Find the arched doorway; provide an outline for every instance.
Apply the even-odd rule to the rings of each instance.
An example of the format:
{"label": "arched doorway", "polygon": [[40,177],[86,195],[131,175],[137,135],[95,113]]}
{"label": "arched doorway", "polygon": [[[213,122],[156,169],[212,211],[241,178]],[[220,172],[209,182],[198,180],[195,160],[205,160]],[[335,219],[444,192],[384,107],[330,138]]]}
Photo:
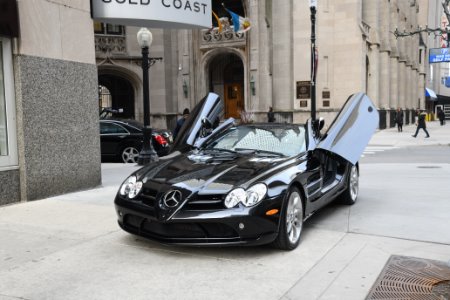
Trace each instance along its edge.
{"label": "arched doorway", "polygon": [[109,94],[109,98],[108,105],[110,104],[112,109],[123,109],[121,116],[123,118],[135,119],[135,107],[134,90],[132,84],[126,79],[122,77],[116,75],[106,74],[101,74],[98,79],[99,82],[99,86],[103,86],[102,91],[106,88]]}
{"label": "arched doorway", "polygon": [[209,91],[216,93],[224,100],[225,112],[224,118],[228,118],[231,117],[239,119],[241,111],[245,110],[244,91],[244,66],[240,57],[232,53],[223,53],[216,56],[209,65]]}

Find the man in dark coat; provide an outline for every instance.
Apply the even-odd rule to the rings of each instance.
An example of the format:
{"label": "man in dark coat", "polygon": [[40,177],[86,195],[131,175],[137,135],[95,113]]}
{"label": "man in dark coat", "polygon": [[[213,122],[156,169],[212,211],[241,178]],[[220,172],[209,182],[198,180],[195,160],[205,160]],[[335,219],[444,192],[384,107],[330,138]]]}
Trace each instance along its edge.
{"label": "man in dark coat", "polygon": [[402,110],[400,109],[402,108],[398,108],[396,112],[395,119],[396,124],[397,122],[398,132],[402,132],[402,128],[404,115]]}
{"label": "man in dark coat", "polygon": [[415,138],[416,138],[418,133],[419,129],[423,129],[427,135],[426,138],[429,138],[430,136],[426,128],[426,123],[425,119],[426,117],[426,113],[422,111],[422,112],[418,114],[417,128],[415,134],[411,136]]}
{"label": "man in dark coat", "polygon": [[176,126],[173,132],[173,136],[174,140],[176,138],[178,133],[185,121],[189,116],[190,112],[188,108],[185,108],[183,112],[183,114],[182,118],[178,119],[177,122]]}
{"label": "man in dark coat", "polygon": [[275,118],[274,114],[273,109],[272,107],[269,107],[269,110],[267,114],[268,120],[268,122],[275,122]]}
{"label": "man in dark coat", "polygon": [[443,110],[439,107],[438,110],[437,115],[440,121],[440,125],[443,126],[445,122],[445,114]]}

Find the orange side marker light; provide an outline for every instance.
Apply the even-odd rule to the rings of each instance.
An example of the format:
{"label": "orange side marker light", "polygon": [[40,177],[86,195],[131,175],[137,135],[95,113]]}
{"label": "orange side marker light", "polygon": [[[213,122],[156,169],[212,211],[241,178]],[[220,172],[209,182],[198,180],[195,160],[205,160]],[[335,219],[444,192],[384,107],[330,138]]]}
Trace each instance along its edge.
{"label": "orange side marker light", "polygon": [[268,216],[271,216],[276,214],[280,211],[277,209],[272,209],[266,212],[267,217]]}

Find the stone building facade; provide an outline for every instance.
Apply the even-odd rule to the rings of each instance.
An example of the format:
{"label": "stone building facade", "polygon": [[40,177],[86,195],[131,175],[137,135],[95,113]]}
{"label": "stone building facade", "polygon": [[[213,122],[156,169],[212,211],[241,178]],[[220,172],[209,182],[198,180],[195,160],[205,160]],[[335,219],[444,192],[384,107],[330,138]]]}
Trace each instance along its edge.
{"label": "stone building facade", "polygon": [[[248,32],[236,33],[231,29],[219,33],[217,29],[211,30],[173,30],[151,29],[154,35],[154,42],[150,50],[152,56],[163,58],[150,69],[151,108],[152,124],[156,127],[172,127],[177,116],[185,107],[190,108],[209,91],[215,91],[225,100],[225,117],[241,118],[241,111],[245,111],[245,118],[251,118],[255,121],[265,121],[268,109],[272,105],[278,122],[303,122],[310,116],[311,100],[307,93],[302,93],[310,80],[310,47],[311,25],[308,1],[284,1],[280,2],[248,0],[233,0],[227,2],[229,9],[249,18],[252,27]],[[338,1],[324,0],[318,2],[316,31],[319,61],[317,80],[317,114],[330,122],[351,93],[365,91],[379,108],[381,118],[380,129],[393,126],[393,111],[398,107],[407,111],[405,123],[412,122],[413,109],[424,106],[426,44],[418,36],[396,39],[392,32],[396,29],[407,30],[417,27],[428,12],[428,3],[410,0],[342,0]],[[134,95],[126,102],[121,100],[111,92],[109,105],[126,107],[132,102],[128,116],[142,119],[142,78],[139,64],[140,50],[137,45],[136,36],[137,28],[125,27],[120,37],[96,33],[96,52],[100,83],[113,90],[111,82],[123,79]],[[229,17],[228,13],[213,2],[213,8],[221,18]]]}
{"label": "stone building facade", "polygon": [[[437,97],[435,98],[428,97],[426,103],[426,107],[429,112],[433,112],[436,114],[439,108],[445,111],[446,119],[450,119],[450,65],[448,62],[444,63],[427,63],[427,70],[426,87],[434,91]],[[441,1],[435,1],[437,2],[432,2],[427,6],[428,10],[427,18],[423,23],[427,23],[430,28],[448,28],[449,20],[444,11],[443,6]],[[423,39],[425,39],[429,48],[448,48],[450,44],[448,38],[444,35],[435,36],[434,34],[429,35],[425,34],[422,34]],[[428,1],[421,0],[424,4]]]}
{"label": "stone building facade", "polygon": [[[100,107],[109,106],[123,108],[125,117],[143,120],[141,53],[136,40],[138,28],[92,22],[89,0],[3,0],[0,21],[0,204],[37,199],[96,186],[101,183],[98,115]],[[154,42],[149,51],[155,63],[150,69],[150,102],[153,127],[173,128],[177,117],[186,107],[191,108],[211,90],[224,98],[225,116],[264,122],[269,107],[274,107],[276,122],[303,122],[310,117],[311,100],[308,95],[308,83],[310,79],[310,42],[311,28],[308,1],[228,0],[225,5],[231,10],[250,19],[250,31],[236,33],[232,30],[174,30],[152,29]],[[417,36],[396,40],[392,33],[395,29],[406,30],[429,23],[431,0],[319,0],[317,12],[317,40],[319,63],[317,82],[317,115],[330,122],[351,94],[361,91],[368,93],[380,111],[380,128],[393,126],[392,112],[397,106],[407,111],[405,122],[412,122],[412,109],[425,106],[424,92],[427,70],[424,66],[428,40]],[[213,10],[222,18],[231,18],[218,1],[212,1]]]}
{"label": "stone building facade", "polygon": [[25,1],[7,0],[1,2],[0,27],[0,205],[21,201],[33,200],[96,186],[101,183],[97,91],[97,68],[95,63],[94,42],[89,2],[82,0],[43,0]]}

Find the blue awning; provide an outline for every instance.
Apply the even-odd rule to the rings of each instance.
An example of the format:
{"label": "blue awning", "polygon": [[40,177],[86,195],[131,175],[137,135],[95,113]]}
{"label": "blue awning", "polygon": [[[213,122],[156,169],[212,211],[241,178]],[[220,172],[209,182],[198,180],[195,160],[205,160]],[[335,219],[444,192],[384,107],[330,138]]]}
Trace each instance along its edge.
{"label": "blue awning", "polygon": [[432,90],[428,88],[425,88],[425,96],[428,97],[432,98],[433,99],[437,99],[437,97],[436,93]]}

